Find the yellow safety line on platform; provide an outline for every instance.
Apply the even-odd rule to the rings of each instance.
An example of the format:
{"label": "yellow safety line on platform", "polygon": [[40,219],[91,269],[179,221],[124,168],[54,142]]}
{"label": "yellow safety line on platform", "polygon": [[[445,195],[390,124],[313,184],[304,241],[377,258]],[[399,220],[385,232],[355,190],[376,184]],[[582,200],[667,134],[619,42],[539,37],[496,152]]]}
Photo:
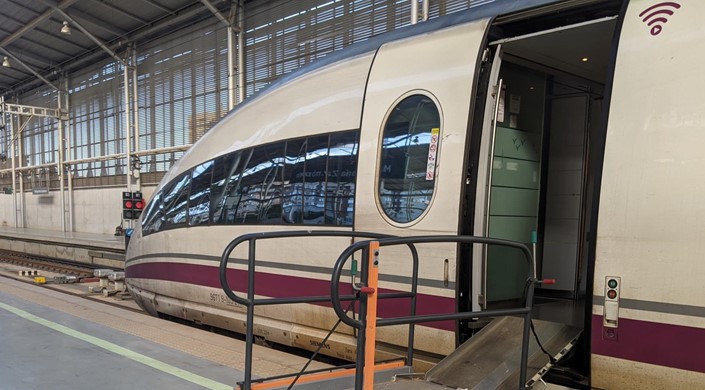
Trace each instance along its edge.
{"label": "yellow safety line on platform", "polygon": [[201,376],[160,361],[104,340],[75,330],[59,324],[34,315],[25,311],[0,302],[0,308],[10,312],[20,317],[44,326],[59,332],[102,348],[106,350],[166,373],[172,375],[208,389],[221,390],[232,390],[234,386],[224,384]]}

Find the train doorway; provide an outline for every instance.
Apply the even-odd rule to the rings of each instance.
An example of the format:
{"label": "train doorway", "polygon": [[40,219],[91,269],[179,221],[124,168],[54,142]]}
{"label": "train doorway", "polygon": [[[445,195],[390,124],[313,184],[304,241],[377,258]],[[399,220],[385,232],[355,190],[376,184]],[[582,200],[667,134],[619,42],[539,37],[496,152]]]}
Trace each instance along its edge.
{"label": "train doorway", "polygon": [[[572,303],[576,316],[565,320],[583,326],[582,305],[576,306],[586,295],[588,279],[587,240],[590,224],[593,176],[588,166],[595,146],[604,104],[603,91],[609,77],[608,71],[616,17],[604,17],[576,24],[493,41],[484,56],[488,59],[484,79],[488,86],[481,125],[474,124],[472,141],[477,154],[476,170],[471,170],[476,178],[471,196],[466,197],[467,207],[475,209],[462,231],[474,234],[523,242],[536,247],[536,273],[539,278],[556,278],[556,284],[538,289],[538,300],[557,300]],[[472,281],[460,284],[467,286],[470,298],[468,304],[473,310],[510,306],[521,298],[526,270],[517,253],[501,248],[472,248],[472,269],[465,275]]]}

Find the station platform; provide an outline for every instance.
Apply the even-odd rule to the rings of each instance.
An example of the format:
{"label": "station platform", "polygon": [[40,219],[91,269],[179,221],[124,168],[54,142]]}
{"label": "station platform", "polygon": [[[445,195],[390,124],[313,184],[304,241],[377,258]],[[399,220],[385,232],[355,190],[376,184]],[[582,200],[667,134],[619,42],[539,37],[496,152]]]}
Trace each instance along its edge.
{"label": "station platform", "polygon": [[[149,316],[145,314],[67,294],[0,275],[0,350],[3,358],[0,367],[3,389],[34,389],[49,388],[56,390],[104,388],[102,389],[233,389],[241,378],[245,359],[243,341]],[[298,371],[305,363],[307,359],[255,345],[253,374],[260,377],[287,374]],[[309,368],[328,368],[324,363],[313,362]]]}
{"label": "station platform", "polygon": [[5,238],[13,238],[23,240],[62,243],[70,244],[78,246],[92,247],[102,249],[109,249],[121,251],[125,251],[125,243],[124,236],[118,236],[103,234],[90,233],[68,232],[40,229],[24,228],[0,227],[0,237]]}
{"label": "station platform", "polygon": [[20,252],[32,255],[48,257],[91,264],[97,264],[108,267],[117,268],[122,268],[124,263],[125,243],[125,237],[105,234],[65,232],[50,230],[26,228],[0,227],[0,250],[6,250]]}

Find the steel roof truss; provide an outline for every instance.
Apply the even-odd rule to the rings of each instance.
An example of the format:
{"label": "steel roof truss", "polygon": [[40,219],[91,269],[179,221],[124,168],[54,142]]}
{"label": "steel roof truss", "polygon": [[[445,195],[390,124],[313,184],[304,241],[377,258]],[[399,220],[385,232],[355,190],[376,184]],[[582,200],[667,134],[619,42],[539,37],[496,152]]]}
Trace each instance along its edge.
{"label": "steel roof truss", "polygon": [[160,4],[155,1],[151,0],[141,0],[141,1],[146,3],[167,13],[172,14],[174,11]]}
{"label": "steel roof truss", "polygon": [[56,61],[52,61],[52,60],[42,56],[38,55],[34,52],[22,49],[15,46],[12,46],[7,49],[12,49],[18,57],[23,57],[36,63],[38,63],[46,67],[50,67],[56,65]]}
{"label": "steel roof truss", "polygon": [[[148,21],[141,18],[133,14],[115,6],[111,4],[105,2],[101,0],[92,0],[92,1],[102,5],[114,11],[134,20],[139,22],[143,25],[145,25],[149,23]],[[43,1],[45,0],[41,0],[39,1]]]}
{"label": "steel roof truss", "polygon": [[73,18],[69,15],[63,10],[57,7],[49,5],[49,0],[38,0],[50,6],[51,7],[69,21],[72,25],[76,27],[101,48],[112,57],[124,66],[127,66],[127,63],[113,51],[108,47],[99,39],[87,30],[79,23]]}
{"label": "steel roof truss", "polygon": [[54,89],[54,90],[59,91],[60,89],[49,81],[44,77],[37,72],[28,65],[22,61],[16,56],[3,47],[0,47],[0,51],[4,53],[22,66],[29,71],[36,77]]}
{"label": "steel roof truss", "polygon": [[32,30],[38,25],[49,18],[54,11],[54,9],[63,9],[67,8],[79,0],[64,0],[59,3],[57,3],[52,0],[42,0],[45,4],[49,6],[50,8],[34,19],[28,22],[21,28],[9,36],[0,41],[0,47],[5,47],[21,37],[26,33]]}
{"label": "steel roof truss", "polygon": [[115,36],[125,36],[128,32],[102,19],[92,16],[81,11],[77,9],[71,9],[71,14],[76,18],[80,19],[85,22],[90,24],[97,28],[109,33]]}

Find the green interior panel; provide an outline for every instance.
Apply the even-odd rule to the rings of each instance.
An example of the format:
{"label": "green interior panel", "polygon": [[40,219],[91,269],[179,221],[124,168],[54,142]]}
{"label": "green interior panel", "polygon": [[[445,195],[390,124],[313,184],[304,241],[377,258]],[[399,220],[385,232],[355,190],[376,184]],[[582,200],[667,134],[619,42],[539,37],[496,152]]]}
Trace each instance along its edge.
{"label": "green interior panel", "polygon": [[491,195],[492,199],[491,208],[490,212],[491,216],[512,216],[535,217],[538,201],[538,192],[533,189],[516,188],[506,187],[492,187]]}
{"label": "green interior panel", "polygon": [[532,161],[539,161],[540,157],[540,147],[541,143],[540,134],[533,133],[521,130],[498,126],[496,133],[495,156],[500,156]]}
{"label": "green interior panel", "polygon": [[[545,94],[545,74],[510,64],[506,62],[499,73],[506,88],[504,92],[504,112],[495,134],[494,156],[492,162],[492,177],[490,199],[489,236],[530,244],[532,232],[537,229],[541,175],[541,156]],[[487,253],[487,301],[492,302],[518,299],[522,295],[527,273],[526,261],[519,250],[500,247],[489,247]]]}
{"label": "green interior panel", "polygon": [[526,243],[529,243],[531,239],[531,232],[535,230],[537,219],[535,215],[528,217],[502,216],[490,216],[490,236],[494,238],[498,238]]}
{"label": "green interior panel", "polygon": [[495,246],[489,246],[488,251],[488,277],[487,281],[488,285],[488,296],[489,301],[505,301],[519,298],[523,292],[523,288],[527,278],[527,271],[528,267],[524,256],[520,250],[514,248]]}
{"label": "green interior panel", "polygon": [[495,156],[493,164],[493,176],[492,187],[501,186],[511,188],[525,188],[537,190],[540,183],[540,167],[538,162],[529,161]]}

